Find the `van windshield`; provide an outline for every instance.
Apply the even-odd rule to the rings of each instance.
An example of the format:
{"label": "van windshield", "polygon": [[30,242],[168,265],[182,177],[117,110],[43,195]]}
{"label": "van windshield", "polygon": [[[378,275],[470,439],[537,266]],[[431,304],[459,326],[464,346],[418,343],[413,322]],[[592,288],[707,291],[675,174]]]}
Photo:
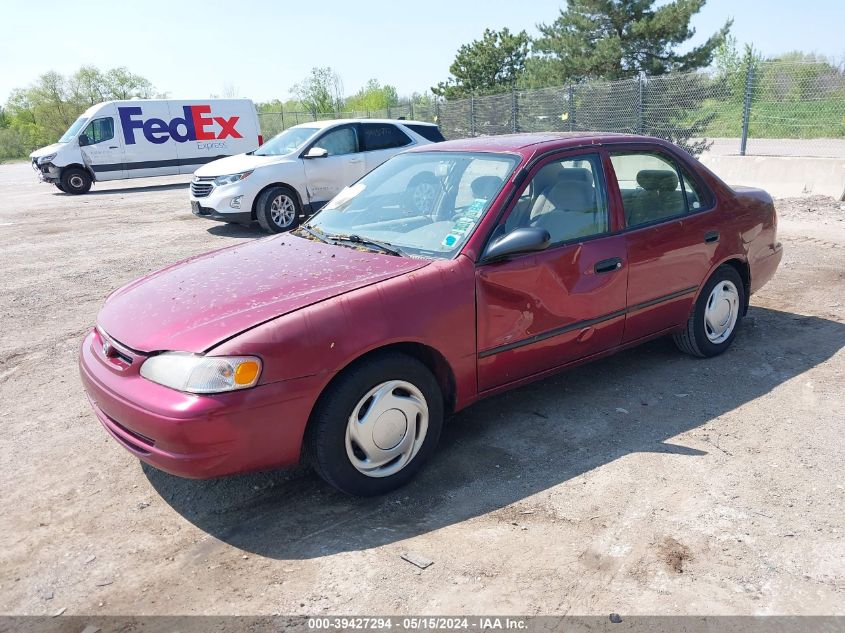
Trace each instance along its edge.
{"label": "van windshield", "polygon": [[256,150],[253,155],[264,156],[285,155],[297,150],[303,146],[320,128],[300,127],[293,127],[279,134],[271,139]]}
{"label": "van windshield", "polygon": [[85,125],[89,120],[85,117],[80,117],[74,122],[62,136],[58,141],[58,143],[67,143],[77,136],[79,132]]}

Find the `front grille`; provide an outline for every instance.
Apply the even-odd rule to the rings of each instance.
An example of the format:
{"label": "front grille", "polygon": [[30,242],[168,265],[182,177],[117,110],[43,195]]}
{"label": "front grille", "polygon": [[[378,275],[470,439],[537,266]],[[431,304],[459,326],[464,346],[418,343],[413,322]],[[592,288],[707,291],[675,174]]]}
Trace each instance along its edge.
{"label": "front grille", "polygon": [[195,177],[191,183],[191,192],[194,197],[199,198],[207,197],[211,192],[214,187],[213,181],[215,177]]}

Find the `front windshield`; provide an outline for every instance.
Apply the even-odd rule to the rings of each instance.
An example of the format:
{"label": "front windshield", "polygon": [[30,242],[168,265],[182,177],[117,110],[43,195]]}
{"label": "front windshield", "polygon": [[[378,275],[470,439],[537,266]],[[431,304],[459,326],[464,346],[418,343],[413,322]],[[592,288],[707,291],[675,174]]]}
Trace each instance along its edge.
{"label": "front windshield", "polygon": [[318,128],[304,127],[294,127],[283,132],[274,137],[257,149],[253,154],[261,156],[270,156],[285,155],[300,149],[306,142],[310,138],[320,129]]}
{"label": "front windshield", "polygon": [[76,137],[79,132],[85,125],[89,120],[85,117],[78,118],[62,136],[58,141],[58,143],[67,143]]}
{"label": "front windshield", "polygon": [[504,154],[453,152],[414,152],[398,155],[342,191],[304,226],[327,237],[355,236],[364,240],[378,240],[405,254],[437,258],[449,258],[455,255],[470,236],[518,163],[518,157]]}

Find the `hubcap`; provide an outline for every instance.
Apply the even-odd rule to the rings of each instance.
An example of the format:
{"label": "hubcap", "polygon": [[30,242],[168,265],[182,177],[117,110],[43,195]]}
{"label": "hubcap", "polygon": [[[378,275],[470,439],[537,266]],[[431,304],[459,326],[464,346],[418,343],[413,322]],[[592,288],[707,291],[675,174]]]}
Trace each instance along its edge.
{"label": "hubcap", "polygon": [[436,189],[433,184],[424,182],[415,187],[412,194],[412,198],[415,211],[420,212],[430,211],[436,194]]}
{"label": "hubcap", "polygon": [[345,438],[347,456],[354,467],[361,473],[370,477],[387,477],[400,471],[413,459],[424,442],[427,432],[429,416],[427,402],[419,389],[409,382],[397,380],[380,383],[362,397],[353,410],[348,421]]}
{"label": "hubcap", "polygon": [[288,195],[281,194],[273,199],[270,209],[271,220],[280,228],[287,228],[293,223],[296,213],[296,208],[292,199]]}
{"label": "hubcap", "polygon": [[69,181],[71,186],[72,187],[76,189],[81,188],[83,185],[83,179],[79,176],[75,175],[71,177]]}
{"label": "hubcap", "polygon": [[729,338],[737,322],[740,302],[739,293],[735,285],[730,281],[725,280],[717,284],[711,292],[708,298],[704,313],[705,331],[709,341],[717,345]]}

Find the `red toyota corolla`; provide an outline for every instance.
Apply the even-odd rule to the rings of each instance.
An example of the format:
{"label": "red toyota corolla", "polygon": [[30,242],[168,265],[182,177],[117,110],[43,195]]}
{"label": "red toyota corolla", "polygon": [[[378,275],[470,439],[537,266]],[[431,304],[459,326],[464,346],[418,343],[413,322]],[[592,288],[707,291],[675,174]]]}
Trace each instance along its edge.
{"label": "red toyota corolla", "polygon": [[304,454],[323,478],[345,492],[362,496],[383,493],[406,483],[435,451],[445,416],[487,396],[659,336],[672,335],[682,351],[705,358],[729,348],[753,293],[772,277],[782,256],[772,199],[762,190],[730,188],[697,161],[668,142],[646,137],[600,134],[504,136],[446,142],[400,154],[349,187],[297,231],[220,250],[176,264],[123,287],[108,298],[80,352],[81,376],[95,413],[110,434],[131,453],[158,468],[180,476],[203,478],[295,464]]}

